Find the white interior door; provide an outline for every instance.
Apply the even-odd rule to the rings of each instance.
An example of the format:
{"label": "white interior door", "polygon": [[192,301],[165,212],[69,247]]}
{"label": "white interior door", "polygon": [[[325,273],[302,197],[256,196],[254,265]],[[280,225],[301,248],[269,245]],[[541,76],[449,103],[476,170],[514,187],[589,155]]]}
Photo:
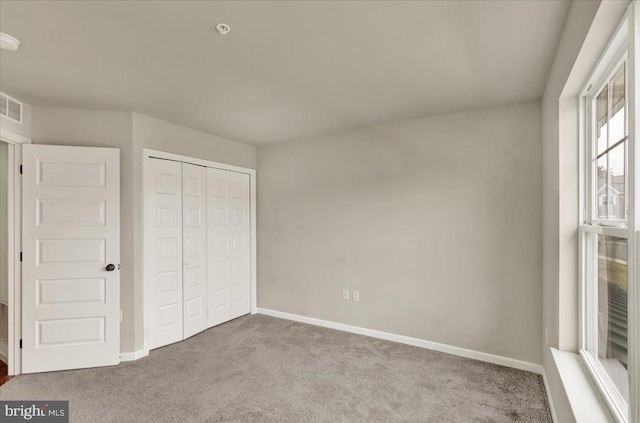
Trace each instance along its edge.
{"label": "white interior door", "polygon": [[150,306],[152,311],[149,315],[149,342],[151,350],[183,339],[183,305],[182,218],[182,163],[158,159],[149,159],[147,173],[145,180],[146,236],[151,237],[146,244],[151,247],[147,253],[147,277],[151,278],[151,285]]}
{"label": "white interior door", "polygon": [[23,270],[22,369],[24,373],[113,365],[119,362],[119,150],[107,148],[23,145],[23,186],[22,199],[23,221]]}
{"label": "white interior door", "polygon": [[250,312],[250,253],[249,242],[250,238],[249,203],[249,175],[236,172],[207,168],[208,203],[207,208],[208,217],[207,221],[209,252],[209,326],[213,326]]}
{"label": "white interior door", "polygon": [[207,175],[205,167],[183,163],[182,168],[183,200],[183,247],[184,271],[183,275],[184,317],[184,338],[189,337],[207,328],[207,310],[208,306],[207,287],[207,241],[206,218],[207,194],[206,183]]}

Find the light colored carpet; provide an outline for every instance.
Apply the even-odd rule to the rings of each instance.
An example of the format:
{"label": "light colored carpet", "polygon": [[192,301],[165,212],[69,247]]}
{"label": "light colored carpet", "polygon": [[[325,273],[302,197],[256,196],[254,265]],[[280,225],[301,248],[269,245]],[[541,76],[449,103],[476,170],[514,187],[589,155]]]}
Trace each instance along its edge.
{"label": "light colored carpet", "polygon": [[185,341],[153,351],[149,357],[112,367],[18,376],[0,388],[0,399],[70,400],[71,422],[409,422],[483,422],[550,422],[542,380],[539,375],[395,343],[260,315],[244,317],[208,330]]}

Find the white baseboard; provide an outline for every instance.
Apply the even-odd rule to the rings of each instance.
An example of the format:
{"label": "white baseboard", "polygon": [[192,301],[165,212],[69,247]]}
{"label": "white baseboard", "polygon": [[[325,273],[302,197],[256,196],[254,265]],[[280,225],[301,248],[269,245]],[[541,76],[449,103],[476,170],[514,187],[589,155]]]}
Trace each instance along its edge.
{"label": "white baseboard", "polygon": [[542,372],[542,376],[545,390],[545,393],[547,398],[552,420],[552,422],[559,422],[559,421],[556,414],[554,405],[547,378],[546,373],[543,368]]}
{"label": "white baseboard", "polygon": [[125,353],[121,353],[120,356],[120,360],[121,362],[128,361],[134,361],[147,356],[149,355],[149,351],[147,350],[137,350],[139,351]]}
{"label": "white baseboard", "polygon": [[406,336],[359,327],[330,321],[262,308],[258,308],[258,313],[309,324],[338,330],[386,340],[423,348],[458,356],[504,366],[514,368],[539,374],[543,374],[543,368],[541,365],[501,356],[449,345]]}

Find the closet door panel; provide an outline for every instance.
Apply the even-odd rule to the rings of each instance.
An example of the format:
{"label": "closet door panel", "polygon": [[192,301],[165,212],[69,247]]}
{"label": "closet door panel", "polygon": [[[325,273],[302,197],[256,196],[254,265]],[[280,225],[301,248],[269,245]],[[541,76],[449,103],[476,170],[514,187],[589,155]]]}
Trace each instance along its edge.
{"label": "closet door panel", "polygon": [[150,177],[146,178],[146,217],[147,231],[151,247],[149,262],[149,271],[152,282],[150,325],[150,348],[154,349],[183,339],[183,303],[182,280],[183,276],[182,255],[182,163],[151,158],[148,163]]}
{"label": "closet door panel", "polygon": [[207,206],[207,173],[205,167],[184,163],[182,163],[182,174],[183,196],[182,200],[183,212],[183,257],[184,261],[183,282],[183,293],[184,303],[183,308],[184,338],[189,337],[207,328],[207,313],[208,301],[207,290],[207,216],[206,212]]}
{"label": "closet door panel", "polygon": [[250,313],[250,178],[248,174],[233,172],[228,172],[230,189],[229,204],[230,214],[230,235],[231,239],[230,258],[230,315],[231,319]]}
{"label": "closet door panel", "polygon": [[231,244],[229,195],[230,197],[230,183],[229,176],[230,172],[212,168],[207,168],[207,222],[208,244],[210,248],[208,256],[209,280],[209,306],[208,325],[213,326],[230,320],[230,250]]}

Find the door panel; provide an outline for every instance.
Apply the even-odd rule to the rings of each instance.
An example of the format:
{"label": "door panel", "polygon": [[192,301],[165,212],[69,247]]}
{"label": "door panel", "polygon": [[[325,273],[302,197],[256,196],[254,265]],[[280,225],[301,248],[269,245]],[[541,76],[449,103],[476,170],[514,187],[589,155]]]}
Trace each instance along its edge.
{"label": "door panel", "polygon": [[207,172],[209,192],[208,197],[208,230],[209,244],[212,250],[209,255],[209,267],[211,274],[209,280],[209,301],[210,307],[209,326],[216,325],[250,312],[250,286],[249,233],[250,227],[249,200],[249,175],[230,171],[208,168]]}
{"label": "door panel", "polygon": [[[22,371],[26,373],[112,365],[119,363],[119,275],[117,268],[119,261],[119,150],[106,148],[23,145],[23,192],[22,199],[23,221],[23,328]],[[106,271],[107,264],[114,264],[114,271]]]}
{"label": "door panel", "polygon": [[183,272],[182,247],[182,163],[157,159],[149,159],[147,173],[145,180],[146,232],[151,250],[144,254],[151,254],[147,259],[147,277],[151,278],[150,286],[153,291],[150,296],[150,306],[152,311],[149,315],[149,342],[151,350],[183,339],[183,290],[182,286]]}
{"label": "door panel", "polygon": [[207,307],[208,303],[207,288],[207,241],[206,218],[207,197],[206,183],[207,176],[205,167],[182,163],[183,185],[183,244],[184,266],[183,280],[184,310],[184,338],[189,337],[207,328]]}
{"label": "door panel", "polygon": [[209,269],[211,273],[209,277],[209,312],[208,325],[213,326],[230,320],[230,282],[229,271],[230,249],[230,226],[228,221],[229,197],[229,172],[207,167],[207,181],[208,193],[207,197],[208,217],[207,231],[208,235],[208,244],[213,247],[208,256]]}
{"label": "door panel", "polygon": [[230,229],[232,242],[232,247],[230,251],[230,284],[231,288],[230,309],[230,318],[232,319],[250,313],[250,211],[249,207],[250,201],[250,178],[248,174],[233,172],[228,172],[231,189],[230,205],[231,213]]}

